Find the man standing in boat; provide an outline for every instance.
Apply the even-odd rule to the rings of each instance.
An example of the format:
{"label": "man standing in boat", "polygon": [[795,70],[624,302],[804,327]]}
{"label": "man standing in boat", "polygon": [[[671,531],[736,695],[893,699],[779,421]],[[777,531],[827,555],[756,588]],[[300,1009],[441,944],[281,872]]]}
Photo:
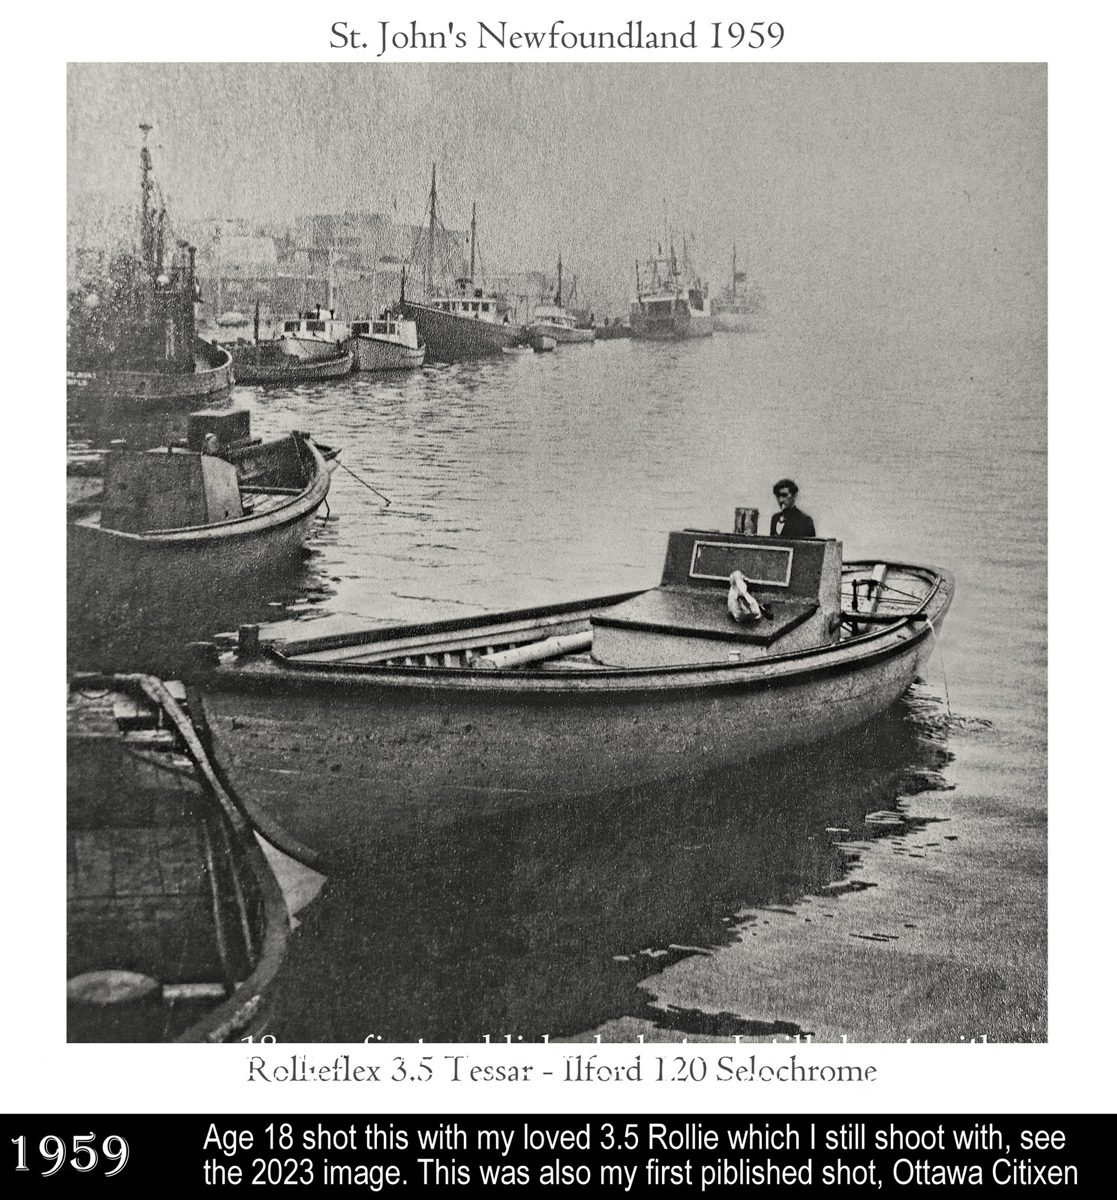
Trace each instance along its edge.
{"label": "man standing in boat", "polygon": [[812,538],[816,536],[813,519],[796,506],[798,487],[793,480],[785,478],[778,481],[772,488],[780,510],[771,517],[770,536],[793,539],[800,538]]}

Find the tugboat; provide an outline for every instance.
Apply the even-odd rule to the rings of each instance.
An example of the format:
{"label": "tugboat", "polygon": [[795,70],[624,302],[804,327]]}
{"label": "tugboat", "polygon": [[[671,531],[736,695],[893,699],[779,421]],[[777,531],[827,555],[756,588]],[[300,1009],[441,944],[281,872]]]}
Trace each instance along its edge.
{"label": "tugboat", "polygon": [[166,207],[155,208],[151,155],[146,140],[152,126],[141,123],[139,249],[113,256],[106,278],[74,288],[69,295],[67,342],[67,386],[70,397],[81,400],[109,400],[194,409],[227,393],[233,381],[230,352],[202,340],[196,332],[195,307],[200,299],[195,270],[195,247],[180,239],[171,251]]}
{"label": "tugboat", "polygon": [[501,298],[486,293],[483,288],[475,286],[477,236],[476,203],[473,207],[470,237],[470,257],[468,274],[457,278],[452,288],[439,290],[434,281],[434,257],[436,244],[447,245],[449,235],[437,215],[436,169],[432,168],[426,239],[424,283],[426,298],[423,302],[403,299],[402,316],[416,323],[419,337],[426,343],[428,359],[449,363],[497,355],[507,348],[524,342],[524,328],[512,320],[509,307]]}

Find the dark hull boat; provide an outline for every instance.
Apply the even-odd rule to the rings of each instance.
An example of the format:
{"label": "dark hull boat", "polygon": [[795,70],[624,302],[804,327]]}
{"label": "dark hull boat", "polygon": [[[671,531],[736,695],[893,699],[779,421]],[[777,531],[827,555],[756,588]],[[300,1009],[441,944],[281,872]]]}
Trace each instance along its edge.
{"label": "dark hull boat", "polygon": [[140,160],[139,247],[114,255],[103,278],[85,279],[70,290],[67,335],[67,394],[77,402],[113,403],[163,409],[194,409],[227,393],[233,382],[230,353],[197,336],[195,307],[200,299],[195,267],[195,248],[182,241],[172,251],[166,210],[154,208],[151,154],[145,141],[151,126],[144,124]]}
{"label": "dark hull boat", "polygon": [[[603,794],[653,781],[739,767],[753,757],[807,744],[855,727],[890,706],[923,670],[953,594],[953,580],[944,570],[893,563],[840,563],[840,544],[687,531],[671,535],[660,588],[504,614],[318,636],[247,630],[238,649],[199,674],[196,705],[217,761],[260,828],[287,852],[313,866],[352,857],[379,840],[542,801]],[[727,612],[725,584],[734,570],[744,572],[765,612],[740,625]]]}
{"label": "dark hull boat", "polygon": [[402,306],[403,315],[416,323],[420,339],[426,344],[428,360],[450,363],[499,355],[505,349],[524,340],[524,329],[520,324],[498,322],[474,317],[456,311],[445,311],[431,305],[405,301]]}
{"label": "dark hull boat", "polygon": [[354,368],[354,355],[348,350],[335,351],[331,356],[320,358],[301,358],[283,351],[279,343],[265,343],[239,348],[233,355],[233,368],[236,382],[247,384],[292,384],[322,381],[346,377]]}
{"label": "dark hull boat", "polygon": [[[464,275],[448,270],[450,260],[456,257],[456,246],[437,214],[437,193],[435,172],[433,166],[427,220],[419,230],[410,256],[412,261],[425,261],[422,302],[406,298],[406,274],[401,280],[400,311],[405,319],[415,322],[419,340],[426,344],[426,360],[450,363],[499,355],[507,348],[525,343],[525,331],[521,324],[511,321],[508,307],[502,299],[474,285],[477,260],[477,218],[474,204],[470,230],[468,271]],[[443,263],[439,274],[453,279],[453,285],[436,285],[435,258]]]}
{"label": "dark hull boat", "polygon": [[[88,477],[78,479],[84,496],[71,507],[68,529],[68,588],[72,616],[130,612],[148,600],[164,599],[180,606],[193,597],[240,591],[295,560],[329,491],[332,450],[319,446],[307,433],[295,432],[265,443],[244,437],[204,453],[189,449],[146,451],[113,450],[105,458],[101,490],[91,495]],[[234,417],[248,415],[235,411],[194,413],[190,442],[201,450],[208,427],[228,427]]]}
{"label": "dark hull boat", "polygon": [[250,827],[219,782],[185,713],[164,684],[150,676],[85,676],[70,684],[67,732],[67,912],[68,1036],[70,1041],[131,1042],[153,1041],[230,1042],[265,1033],[268,1023],[268,989],[285,956],[290,922],[281,890]]}
{"label": "dark hull boat", "polygon": [[107,367],[70,371],[67,381],[68,396],[77,401],[117,401],[160,408],[192,409],[227,395],[233,383],[234,375],[232,357],[228,350],[197,338],[194,344],[194,367],[191,371],[151,370]]}

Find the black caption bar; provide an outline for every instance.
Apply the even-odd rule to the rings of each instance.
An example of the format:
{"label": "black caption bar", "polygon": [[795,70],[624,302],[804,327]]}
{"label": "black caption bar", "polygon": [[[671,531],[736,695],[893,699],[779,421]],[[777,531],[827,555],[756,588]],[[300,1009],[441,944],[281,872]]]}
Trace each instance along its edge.
{"label": "black caption bar", "polygon": [[836,1191],[907,1192],[925,1187],[968,1189],[1101,1188],[1113,1171],[1102,1155],[1115,1124],[1111,1115],[782,1115],[608,1116],[498,1115],[126,1115],[81,1117],[70,1115],[4,1116],[5,1181],[24,1194],[130,1194],[134,1188],[161,1189],[178,1184],[188,1194],[284,1189],[296,1194],[366,1195],[443,1193],[478,1187],[536,1195],[540,1189],[594,1189],[618,1196],[642,1196],[672,1189],[719,1197],[820,1188]]}

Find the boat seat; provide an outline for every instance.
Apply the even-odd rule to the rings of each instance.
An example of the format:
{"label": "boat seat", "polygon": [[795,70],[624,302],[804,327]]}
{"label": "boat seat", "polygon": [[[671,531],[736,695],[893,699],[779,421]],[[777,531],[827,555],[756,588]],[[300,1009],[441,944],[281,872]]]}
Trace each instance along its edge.
{"label": "boat seat", "polygon": [[768,646],[808,619],[819,607],[818,599],[762,597],[773,615],[750,624],[738,624],[728,613],[725,594],[719,589],[662,586],[643,593],[615,607],[592,614],[591,623],[596,626],[699,637],[764,646]]}

